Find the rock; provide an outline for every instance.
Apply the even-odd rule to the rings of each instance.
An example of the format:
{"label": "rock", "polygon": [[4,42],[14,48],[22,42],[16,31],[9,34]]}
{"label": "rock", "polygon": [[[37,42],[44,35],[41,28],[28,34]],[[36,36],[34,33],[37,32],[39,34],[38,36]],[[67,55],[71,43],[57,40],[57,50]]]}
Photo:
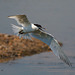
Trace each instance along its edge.
{"label": "rock", "polygon": [[[19,38],[18,36],[5,34],[0,34],[0,62],[2,62],[10,60],[13,58],[24,57],[24,56],[28,56],[39,53],[49,51],[51,51],[51,49],[44,43],[37,39],[33,38],[31,39],[34,41],[32,41],[28,39]],[[62,46],[62,43],[59,44]]]}

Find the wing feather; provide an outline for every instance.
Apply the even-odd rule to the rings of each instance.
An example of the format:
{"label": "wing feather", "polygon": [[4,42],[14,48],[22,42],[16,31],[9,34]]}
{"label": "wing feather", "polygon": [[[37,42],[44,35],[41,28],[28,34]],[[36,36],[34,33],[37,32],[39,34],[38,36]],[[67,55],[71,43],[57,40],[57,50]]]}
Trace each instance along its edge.
{"label": "wing feather", "polygon": [[36,38],[40,40],[48,45],[50,45],[51,41],[52,41],[53,37],[52,35],[42,31],[38,30],[38,31],[33,32],[35,33],[31,33],[32,37]]}
{"label": "wing feather", "polygon": [[26,15],[18,15],[14,16],[8,16],[8,18],[15,19],[19,25],[22,25],[24,27],[30,25],[30,23]]}
{"label": "wing feather", "polygon": [[61,49],[60,45],[58,44],[57,39],[56,41],[52,35],[42,31],[39,30],[31,34],[33,37],[38,39],[42,41],[48,45],[51,49],[55,55],[63,61],[70,66],[72,66],[72,65],[69,60],[68,58],[65,54]]}
{"label": "wing feather", "polygon": [[50,45],[50,47],[55,55],[63,61],[70,66],[72,66],[72,65],[69,60],[65,53],[62,51],[60,46],[58,42],[56,41],[58,40],[53,39]]}

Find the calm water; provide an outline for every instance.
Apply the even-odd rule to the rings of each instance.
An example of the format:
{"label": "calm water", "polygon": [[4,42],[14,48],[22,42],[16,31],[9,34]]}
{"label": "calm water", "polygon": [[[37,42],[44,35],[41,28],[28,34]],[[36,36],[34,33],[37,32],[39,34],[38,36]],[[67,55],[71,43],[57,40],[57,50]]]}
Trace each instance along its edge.
{"label": "calm water", "polygon": [[33,23],[37,23],[42,25],[46,28],[48,32],[54,35],[56,39],[60,41],[64,44],[62,48],[66,54],[70,59],[73,64],[73,68],[70,68],[60,60],[52,53],[43,53],[27,57],[13,61],[9,61],[8,63],[0,63],[0,75],[55,75],[53,74],[60,75],[75,75],[75,0],[0,0],[0,33],[4,33],[13,34],[12,30],[11,29],[11,23],[17,24],[15,20],[11,20],[7,18],[7,16],[19,14],[24,14],[28,15],[29,20]]}

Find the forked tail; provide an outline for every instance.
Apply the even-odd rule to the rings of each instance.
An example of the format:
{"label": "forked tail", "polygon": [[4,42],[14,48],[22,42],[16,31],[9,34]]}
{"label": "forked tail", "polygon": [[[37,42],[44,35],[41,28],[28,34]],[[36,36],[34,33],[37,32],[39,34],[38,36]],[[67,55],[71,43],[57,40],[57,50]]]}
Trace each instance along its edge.
{"label": "forked tail", "polygon": [[[13,32],[17,34],[17,36],[21,37],[19,38],[23,37],[23,38],[32,40],[31,37],[29,33],[24,34],[23,35],[21,31],[23,31],[22,27],[17,26],[13,24],[12,25],[11,23]],[[20,34],[20,32],[21,32],[21,33]]]}

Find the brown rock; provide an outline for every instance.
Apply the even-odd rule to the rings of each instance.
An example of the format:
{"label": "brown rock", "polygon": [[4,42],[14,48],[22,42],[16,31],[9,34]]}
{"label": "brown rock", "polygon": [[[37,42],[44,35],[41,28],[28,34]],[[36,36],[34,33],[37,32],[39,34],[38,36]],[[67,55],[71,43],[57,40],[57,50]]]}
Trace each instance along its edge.
{"label": "brown rock", "polygon": [[[10,57],[12,59],[13,58],[27,56],[39,53],[49,51],[51,51],[49,47],[44,43],[37,39],[33,38],[32,37],[33,41],[27,39],[19,38],[18,36],[5,34],[0,34],[0,62],[3,62],[3,60],[6,61],[10,60]],[[59,44],[62,46],[62,43]]]}

